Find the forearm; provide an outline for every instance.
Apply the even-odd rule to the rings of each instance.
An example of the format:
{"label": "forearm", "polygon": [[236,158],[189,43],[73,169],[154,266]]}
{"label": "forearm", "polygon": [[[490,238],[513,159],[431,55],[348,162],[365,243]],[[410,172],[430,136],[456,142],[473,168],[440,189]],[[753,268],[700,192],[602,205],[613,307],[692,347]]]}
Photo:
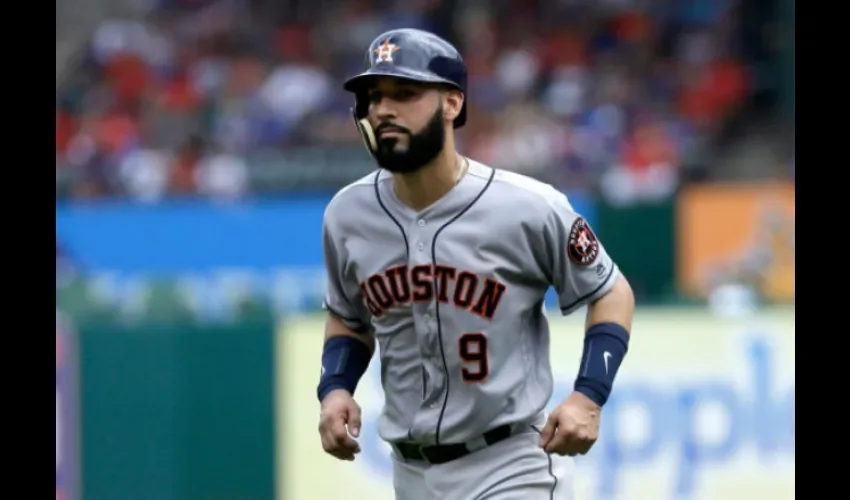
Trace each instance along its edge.
{"label": "forearm", "polygon": [[375,339],[374,335],[371,331],[363,332],[356,332],[352,330],[333,314],[328,314],[325,326],[324,338],[326,342],[333,337],[344,336],[351,337],[365,344],[368,348],[370,353],[374,353],[375,349]]}
{"label": "forearm", "polygon": [[600,406],[606,403],[610,395],[617,372],[628,350],[634,307],[634,299],[632,291],[626,279],[621,276],[606,295],[589,305],[586,320],[586,332],[581,363],[574,387],[576,391],[583,394]]}
{"label": "forearm", "polygon": [[337,318],[331,314],[326,322],[325,333],[325,339],[322,356],[322,371],[317,391],[317,395],[320,402],[331,392],[335,390],[344,390],[353,395],[360,380],[365,373],[375,350],[374,336],[371,332],[365,333],[356,333],[349,329]]}
{"label": "forearm", "polygon": [[588,305],[585,326],[586,331],[594,325],[606,323],[614,323],[623,327],[626,331],[631,332],[632,323],[635,306],[634,293],[625,277],[619,276],[609,292],[594,302]]}

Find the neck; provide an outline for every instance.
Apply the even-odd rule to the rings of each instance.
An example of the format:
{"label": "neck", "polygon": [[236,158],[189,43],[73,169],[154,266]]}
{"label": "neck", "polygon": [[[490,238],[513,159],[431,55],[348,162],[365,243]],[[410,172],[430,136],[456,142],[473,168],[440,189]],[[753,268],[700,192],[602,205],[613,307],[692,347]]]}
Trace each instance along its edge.
{"label": "neck", "polygon": [[404,204],[417,211],[421,211],[434,203],[450,191],[457,183],[462,164],[453,148],[446,147],[434,160],[416,172],[403,174],[397,173],[393,174],[394,180],[394,190],[397,197]]}

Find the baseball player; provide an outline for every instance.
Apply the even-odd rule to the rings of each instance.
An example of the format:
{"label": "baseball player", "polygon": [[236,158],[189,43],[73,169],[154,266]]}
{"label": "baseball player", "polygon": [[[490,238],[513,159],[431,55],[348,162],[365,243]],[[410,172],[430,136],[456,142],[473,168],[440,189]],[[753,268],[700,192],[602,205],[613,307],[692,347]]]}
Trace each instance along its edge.
{"label": "baseball player", "polygon": [[[443,39],[421,30],[403,29],[383,33],[368,47],[365,71],[345,82],[344,88],[354,94],[353,118],[380,169],[340,190],[327,207],[323,222],[323,244],[328,283],[325,307],[328,312],[318,397],[322,407],[319,430],[324,451],[342,460],[355,459],[362,412],[352,396],[378,345],[385,403],[379,422],[379,436],[391,445],[395,495],[398,500],[494,500],[572,498],[572,456],[586,454],[597,439],[600,415],[628,346],[634,305],[632,290],[587,223],[555,188],[518,174],[497,170],[464,157],[455,150],[454,131],[466,122],[466,70],[459,52]],[[554,389],[544,296],[550,286],[556,288],[564,315],[587,304],[584,347],[574,392],[547,417],[543,413]],[[579,354],[555,353],[556,362]]]}

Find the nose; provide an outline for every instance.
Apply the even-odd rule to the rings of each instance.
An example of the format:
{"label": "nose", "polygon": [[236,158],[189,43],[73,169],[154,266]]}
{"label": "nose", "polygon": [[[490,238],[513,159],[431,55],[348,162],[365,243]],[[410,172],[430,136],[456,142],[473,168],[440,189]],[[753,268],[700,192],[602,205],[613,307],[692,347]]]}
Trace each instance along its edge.
{"label": "nose", "polygon": [[378,122],[390,121],[394,120],[397,116],[390,100],[385,98],[378,98],[373,101],[371,106],[374,115]]}

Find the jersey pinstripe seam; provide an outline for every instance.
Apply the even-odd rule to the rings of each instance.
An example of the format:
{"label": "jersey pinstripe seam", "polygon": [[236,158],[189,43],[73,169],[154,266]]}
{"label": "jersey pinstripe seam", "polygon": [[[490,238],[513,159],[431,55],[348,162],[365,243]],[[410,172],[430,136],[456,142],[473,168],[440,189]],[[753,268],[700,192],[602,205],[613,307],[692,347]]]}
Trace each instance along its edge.
{"label": "jersey pinstripe seam", "polygon": [[571,303],[567,306],[561,308],[561,312],[564,313],[570,310],[577,305],[583,302],[597,293],[606,285],[613,275],[616,266],[612,265],[607,277],[598,287],[591,292],[583,296]]}
{"label": "jersey pinstripe seam", "polygon": [[[445,353],[445,349],[443,345],[442,330],[440,314],[439,300],[435,300],[435,318],[437,326],[437,332],[443,369],[446,379],[446,384],[444,400],[437,422],[435,434],[435,444],[440,445],[440,437],[441,427],[447,406],[449,396],[450,380]],[[492,184],[494,178],[496,173],[496,169],[491,169],[491,173],[485,185],[472,201],[452,218],[439,228],[436,231],[432,240],[431,251],[432,265],[436,266],[436,245],[439,234],[447,227],[455,222],[473,207],[477,203]],[[439,297],[439,285],[438,280],[435,276],[433,279],[435,298]]]}
{"label": "jersey pinstripe seam", "polygon": [[557,487],[558,483],[558,479],[554,473],[553,466],[553,459],[550,454],[546,453],[547,458],[548,462],[548,474],[552,477],[553,481],[552,487],[550,491],[550,500],[554,500],[555,495],[555,491]]}
{"label": "jersey pinstripe seam", "polygon": [[379,182],[381,170],[378,170],[375,175],[374,186],[374,190],[377,202],[384,212],[389,217],[399,230],[403,238],[405,246],[406,257],[409,258],[409,245],[406,233],[403,227],[387,208],[380,196]]}
{"label": "jersey pinstripe seam", "polygon": [[[550,476],[553,480],[553,484],[550,493],[550,500],[554,500],[555,491],[557,487],[558,483],[558,479],[554,472],[553,458],[550,454],[542,450],[546,456],[548,461],[548,472]],[[542,434],[541,430],[536,427],[535,425],[531,425],[531,427],[538,435]]]}

